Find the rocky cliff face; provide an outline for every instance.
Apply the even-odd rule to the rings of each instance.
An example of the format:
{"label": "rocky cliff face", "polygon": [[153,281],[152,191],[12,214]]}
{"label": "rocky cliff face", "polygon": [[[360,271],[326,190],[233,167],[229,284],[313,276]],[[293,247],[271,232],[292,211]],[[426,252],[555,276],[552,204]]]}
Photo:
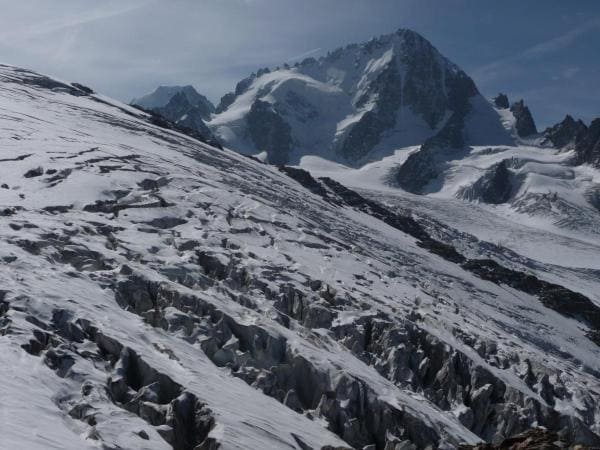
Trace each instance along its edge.
{"label": "rocky cliff face", "polygon": [[459,75],[448,80],[449,107],[452,112],[448,120],[437,134],[425,141],[419,150],[411,154],[401,166],[393,168],[388,175],[388,182],[392,185],[398,186],[412,193],[424,193],[428,185],[436,180],[442,173],[444,169],[444,164],[448,159],[459,158],[466,146],[465,131],[466,118],[471,110],[470,98],[478,93],[472,80],[464,74]]}
{"label": "rocky cliff face", "polygon": [[527,137],[532,135],[537,134],[537,129],[529,108],[525,105],[522,99],[512,104],[510,109],[514,116],[516,121],[515,126],[516,131],[519,137]]}
{"label": "rocky cliff face", "polygon": [[217,110],[217,114],[209,124],[215,133],[235,148],[246,153],[265,151],[272,155],[277,150],[258,145],[254,137],[261,132],[253,128],[258,124],[249,117],[257,101],[269,103],[289,128],[291,146],[282,145],[279,161],[294,161],[305,154],[315,154],[354,165],[360,165],[375,153],[385,154],[400,146],[415,145],[434,135],[443,127],[450,116],[460,109],[468,108],[467,104],[479,94],[472,80],[455,65],[446,59],[423,37],[409,30],[400,30],[394,34],[382,36],[365,43],[338,49],[319,59],[310,58],[292,67],[286,67],[271,71],[264,69],[237,84],[235,91],[224,96]]}
{"label": "rocky cliff face", "polygon": [[484,443],[472,446],[461,446],[459,450],[559,450],[563,449],[574,450],[592,450],[591,447],[578,444],[567,439],[562,438],[557,434],[542,428],[536,428],[507,439],[495,444]]}
{"label": "rocky cliff face", "polygon": [[600,168],[600,119],[594,119],[590,125],[586,133],[582,135],[576,144],[575,150],[576,154],[576,161],[579,163],[586,163],[594,166]]}
{"label": "rocky cliff face", "polygon": [[173,122],[176,122],[189,111],[194,108],[198,111],[200,118],[202,118],[202,114],[199,108],[195,107],[181,91],[173,96],[165,106],[155,108],[152,110]]}
{"label": "rocky cliff face", "polygon": [[[405,87],[405,93],[401,91],[402,81],[398,69],[398,64],[394,58],[376,78],[369,87],[368,91],[364,92],[357,102],[357,106],[365,105],[371,102],[376,103],[376,107],[365,112],[355,125],[348,132],[339,149],[340,154],[350,161],[358,161],[369,153],[379,142],[383,133],[395,126],[397,110],[402,106],[403,93],[406,96],[418,97],[416,86],[409,84]],[[424,98],[419,106],[415,101],[415,107],[424,111],[429,109]],[[430,111],[429,120],[435,124],[438,119],[434,111]]]}
{"label": "rocky cliff face", "polygon": [[290,127],[270,103],[259,100],[255,100],[246,118],[250,135],[256,148],[262,149],[267,155],[267,161],[272,164],[281,165],[287,162],[292,145],[291,131]]}
{"label": "rocky cliff face", "polygon": [[409,156],[404,163],[391,169],[387,176],[387,181],[390,185],[399,187],[409,192],[417,194],[423,194],[427,192],[431,183],[435,183],[444,172],[446,161],[453,158],[459,158],[465,149],[464,130],[464,115],[460,113],[454,113],[439,133],[429,139],[416,151]]}
{"label": "rocky cliff face", "polygon": [[509,107],[509,100],[506,94],[500,93],[494,98],[494,103],[496,107],[504,109],[508,109]]}

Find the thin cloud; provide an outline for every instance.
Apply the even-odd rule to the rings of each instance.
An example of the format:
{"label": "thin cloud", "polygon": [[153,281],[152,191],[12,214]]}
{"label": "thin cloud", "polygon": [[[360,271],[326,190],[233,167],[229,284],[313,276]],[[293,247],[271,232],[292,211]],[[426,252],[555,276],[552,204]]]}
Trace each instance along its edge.
{"label": "thin cloud", "polygon": [[526,50],[522,55],[524,57],[532,57],[541,56],[545,54],[554,52],[568,47],[574,43],[579,37],[588,32],[596,29],[600,29],[600,19],[593,19],[586,22],[574,29],[562,35],[542,43],[536,45]]}
{"label": "thin cloud", "polygon": [[562,74],[563,78],[567,79],[571,79],[581,71],[581,68],[577,66],[573,66],[575,67],[570,67],[564,70]]}
{"label": "thin cloud", "polygon": [[291,62],[296,60],[300,60],[317,53],[323,50],[319,47],[308,51],[299,55],[292,57],[287,60],[287,62]]}
{"label": "thin cloud", "polygon": [[516,55],[505,58],[478,68],[473,71],[473,77],[481,83],[485,83],[498,78],[503,74],[507,72],[513,72],[520,63],[552,53],[569,47],[578,39],[585,34],[596,29],[600,29],[600,19],[592,19],[569,31],[561,35],[528,48]]}
{"label": "thin cloud", "polygon": [[21,27],[15,30],[5,32],[0,34],[0,40],[4,42],[21,41],[35,39],[63,30],[90,23],[111,18],[132,12],[155,2],[157,0],[146,0],[144,1],[137,1],[133,4],[121,8],[107,7],[68,16],[62,18],[39,23],[24,29]]}

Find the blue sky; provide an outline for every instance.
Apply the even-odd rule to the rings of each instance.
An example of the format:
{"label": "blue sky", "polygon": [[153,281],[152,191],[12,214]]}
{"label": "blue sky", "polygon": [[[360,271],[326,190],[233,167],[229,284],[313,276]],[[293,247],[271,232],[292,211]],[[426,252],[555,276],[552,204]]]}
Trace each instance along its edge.
{"label": "blue sky", "polygon": [[500,91],[508,93],[512,99],[524,98],[531,108],[540,128],[560,120],[567,112],[588,121],[600,114],[600,0],[561,1],[557,0],[247,0],[22,0],[0,0],[0,62],[27,67],[65,79],[83,82],[99,91],[126,101],[149,91],[160,84],[191,84],[215,101],[239,80],[260,67],[278,65],[310,54],[315,56],[348,43],[364,41],[373,36],[392,32],[399,28],[411,28],[423,34],[443,53],[471,75],[484,95],[490,96]]}

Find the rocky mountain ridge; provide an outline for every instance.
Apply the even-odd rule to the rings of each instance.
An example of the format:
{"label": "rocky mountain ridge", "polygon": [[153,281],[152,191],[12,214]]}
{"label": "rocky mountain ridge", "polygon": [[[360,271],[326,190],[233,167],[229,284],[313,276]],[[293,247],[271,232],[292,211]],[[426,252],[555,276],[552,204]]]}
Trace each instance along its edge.
{"label": "rocky mountain ridge", "polygon": [[577,162],[584,164],[590,164],[600,169],[600,118],[593,120],[587,130],[588,131],[577,136],[578,137],[575,141],[575,150]]}
{"label": "rocky mountain ridge", "polygon": [[144,110],[149,111],[164,118],[183,130],[187,130],[195,135],[205,142],[220,146],[220,144],[204,121],[210,120],[211,114],[215,111],[215,107],[207,98],[200,94],[191,86],[161,86],[152,93],[138,99],[134,99],[131,104]]}

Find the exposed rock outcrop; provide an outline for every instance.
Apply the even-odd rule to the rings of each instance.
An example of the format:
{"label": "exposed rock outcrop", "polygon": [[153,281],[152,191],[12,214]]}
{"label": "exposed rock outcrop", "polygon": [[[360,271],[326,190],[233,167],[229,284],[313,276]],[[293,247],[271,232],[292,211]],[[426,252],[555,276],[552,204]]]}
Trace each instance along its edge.
{"label": "exposed rock outcrop", "polygon": [[506,94],[500,93],[493,99],[496,107],[503,109],[508,109],[510,105],[509,104],[509,100]]}
{"label": "exposed rock outcrop", "polygon": [[218,142],[203,120],[201,113],[197,107],[192,107],[185,112],[176,122],[176,125],[186,130],[189,130],[200,135],[203,140],[214,145]]}
{"label": "exposed rock outcrop", "polygon": [[598,118],[593,120],[585,134],[578,141],[575,148],[576,158],[576,162],[580,164],[587,163],[600,168],[600,118]]}
{"label": "exposed rock outcrop", "polygon": [[[357,161],[367,155],[380,140],[383,132],[395,125],[397,111],[402,102],[402,93],[401,89],[402,83],[395,58],[392,58],[385,69],[381,72],[365,94],[358,100],[359,104],[364,104],[371,101],[377,106],[366,112],[348,134],[339,150],[340,154],[349,161]],[[404,91],[408,94],[409,98],[416,95],[417,88],[405,85]],[[426,110],[428,105],[422,104],[421,109]],[[431,121],[437,121],[436,117],[432,114]]]}
{"label": "exposed rock outcrop", "polygon": [[267,153],[268,162],[277,165],[288,163],[289,154],[292,148],[292,143],[291,128],[271,104],[257,99],[253,104],[246,119],[251,137],[257,149]]}
{"label": "exposed rock outcrop", "polygon": [[205,142],[220,148],[219,142],[204,122],[210,119],[216,109],[208,99],[200,94],[191,86],[161,86],[151,94],[132,101],[132,105],[153,114],[152,120],[158,125],[167,128],[175,128]]}
{"label": "exposed rock outcrop", "polygon": [[519,137],[527,137],[532,135],[537,134],[537,129],[531,113],[528,107],[525,105],[522,99],[512,104],[510,108],[511,111],[516,120],[515,125],[516,132]]}
{"label": "exposed rock outcrop", "polygon": [[557,433],[546,430],[542,428],[536,428],[503,440],[496,444],[484,443],[472,446],[462,445],[459,450],[559,450],[563,449],[576,450],[590,450],[593,448],[581,444],[576,441],[568,441],[560,438]]}
{"label": "exposed rock outcrop", "polygon": [[471,108],[471,99],[479,93],[472,79],[460,70],[451,76],[446,75],[446,89],[448,93],[448,100],[447,107],[451,111],[451,115],[439,132],[424,142],[418,151],[411,154],[401,166],[391,169],[387,177],[388,183],[402,188],[412,193],[422,194],[429,184],[435,180],[443,171],[445,161],[459,157],[466,144],[465,135],[465,119]]}
{"label": "exposed rock outcrop", "polygon": [[457,197],[469,200],[481,201],[490,204],[501,204],[509,201],[516,186],[517,182],[516,177],[509,168],[509,160],[503,160],[489,169],[488,169],[484,175],[471,185],[460,190]]}
{"label": "exposed rock outcrop", "polygon": [[459,156],[464,146],[464,115],[460,113],[454,113],[439,133],[425,142],[418,151],[411,154],[401,166],[391,169],[388,175],[388,183],[415,194],[421,194],[425,193],[429,184],[434,181],[443,173],[444,162]]}

